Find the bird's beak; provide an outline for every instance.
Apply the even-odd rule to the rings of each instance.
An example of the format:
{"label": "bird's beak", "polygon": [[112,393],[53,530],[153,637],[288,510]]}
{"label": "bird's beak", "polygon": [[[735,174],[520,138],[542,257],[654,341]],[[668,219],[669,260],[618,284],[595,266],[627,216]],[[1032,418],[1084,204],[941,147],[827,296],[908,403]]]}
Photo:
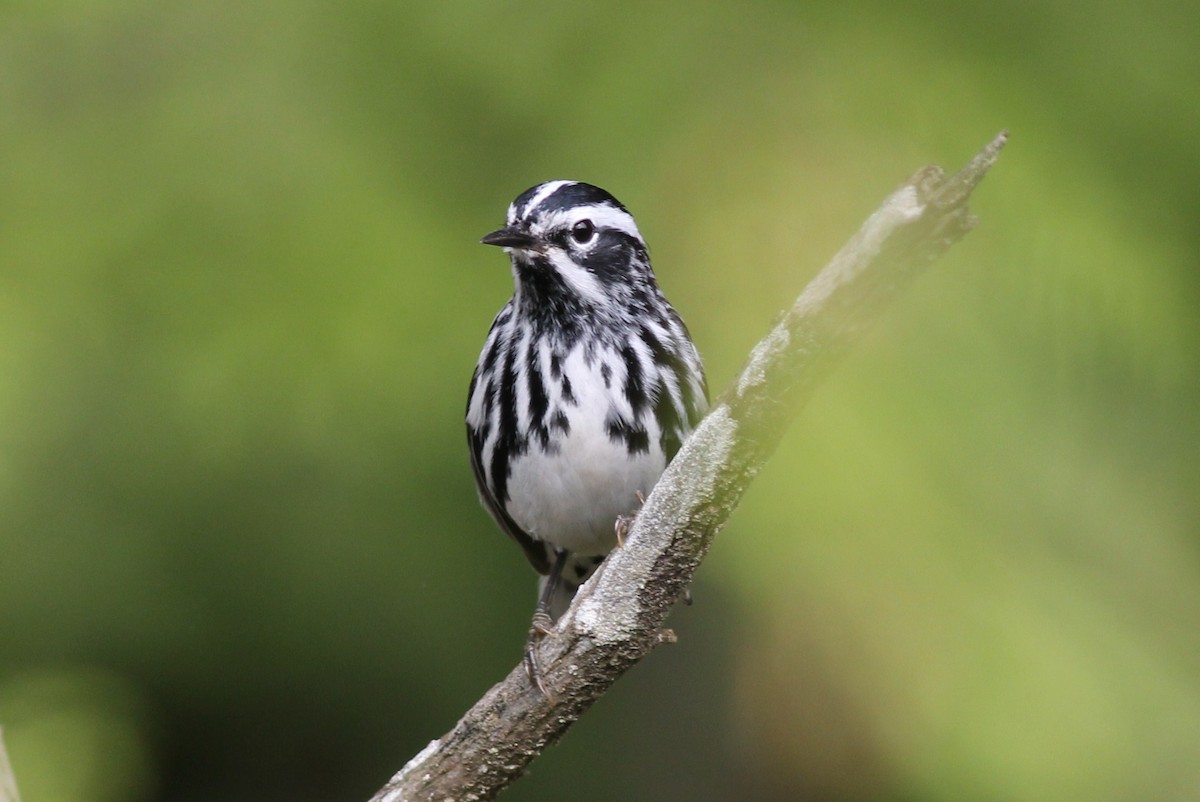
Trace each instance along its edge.
{"label": "bird's beak", "polygon": [[528,233],[514,227],[506,227],[490,233],[485,236],[480,240],[482,244],[521,249],[529,249],[537,244],[537,239]]}

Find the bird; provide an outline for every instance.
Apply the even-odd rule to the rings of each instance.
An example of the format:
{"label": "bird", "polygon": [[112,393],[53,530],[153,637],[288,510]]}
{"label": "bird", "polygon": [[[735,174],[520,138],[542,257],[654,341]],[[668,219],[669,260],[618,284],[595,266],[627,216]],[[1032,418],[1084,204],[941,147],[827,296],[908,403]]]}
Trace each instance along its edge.
{"label": "bird", "polygon": [[539,577],[537,602],[525,646],[524,663],[531,682],[549,699],[534,649],[568,607],[577,590],[618,543],[623,531],[709,405],[703,362],[685,324],[658,286],[645,242],[631,213],[612,194],[597,186],[579,181],[551,180],[529,187],[508,206],[505,225],[481,238],[482,244],[501,247],[509,255],[515,290],[492,322],[470,381],[466,416],[470,460],[480,500],[497,525],[519,545]]}

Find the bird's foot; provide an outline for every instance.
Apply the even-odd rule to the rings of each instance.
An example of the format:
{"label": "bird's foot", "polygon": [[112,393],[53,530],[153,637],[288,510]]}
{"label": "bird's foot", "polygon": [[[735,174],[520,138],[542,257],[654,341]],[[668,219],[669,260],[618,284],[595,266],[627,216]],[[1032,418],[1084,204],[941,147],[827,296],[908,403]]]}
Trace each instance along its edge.
{"label": "bird's foot", "polygon": [[635,493],[639,503],[639,510],[632,513],[617,516],[614,527],[617,548],[624,547],[624,542],[636,519],[641,507],[645,505],[645,497],[639,490]]}
{"label": "bird's foot", "polygon": [[551,702],[556,701],[545,685],[541,667],[537,654],[537,649],[541,641],[552,631],[553,623],[548,613],[540,609],[534,614],[526,642],[524,656],[524,662],[527,674],[530,680],[538,689],[542,696]]}

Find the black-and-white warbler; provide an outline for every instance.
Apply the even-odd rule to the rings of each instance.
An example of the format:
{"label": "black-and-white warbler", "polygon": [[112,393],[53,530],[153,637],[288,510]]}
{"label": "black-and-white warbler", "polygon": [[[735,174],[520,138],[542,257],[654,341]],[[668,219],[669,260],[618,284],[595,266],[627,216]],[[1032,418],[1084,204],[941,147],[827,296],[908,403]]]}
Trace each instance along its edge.
{"label": "black-and-white warbler", "polygon": [[529,676],[545,694],[533,647],[565,610],[577,590],[618,542],[618,528],[635,513],[708,405],[707,388],[701,360],[685,326],[657,286],[645,243],[631,214],[609,192],[587,183],[560,180],[542,183],[522,193],[508,208],[505,227],[482,238],[481,243],[503,247],[510,254],[515,293],[495,318],[471,380],[466,417],[471,461],[481,500],[499,526],[517,542],[540,575],[539,597],[524,655]]}

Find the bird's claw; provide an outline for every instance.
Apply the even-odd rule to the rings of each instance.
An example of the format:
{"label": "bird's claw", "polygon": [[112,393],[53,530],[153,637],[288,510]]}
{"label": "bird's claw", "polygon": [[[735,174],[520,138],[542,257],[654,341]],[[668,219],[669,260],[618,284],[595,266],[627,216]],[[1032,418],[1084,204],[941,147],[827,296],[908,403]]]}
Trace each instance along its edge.
{"label": "bird's claw", "polygon": [[556,699],[549,691],[545,685],[540,663],[537,656],[537,648],[543,638],[550,633],[551,622],[548,616],[544,616],[544,621],[540,620],[539,616],[535,615],[526,643],[524,658],[524,664],[528,677],[547,701],[553,703]]}
{"label": "bird's claw", "polygon": [[639,509],[633,513],[618,515],[614,525],[614,532],[616,539],[616,544],[618,548],[623,547],[626,538],[636,519],[641,507],[645,505],[645,497],[640,490],[635,493],[639,503]]}

